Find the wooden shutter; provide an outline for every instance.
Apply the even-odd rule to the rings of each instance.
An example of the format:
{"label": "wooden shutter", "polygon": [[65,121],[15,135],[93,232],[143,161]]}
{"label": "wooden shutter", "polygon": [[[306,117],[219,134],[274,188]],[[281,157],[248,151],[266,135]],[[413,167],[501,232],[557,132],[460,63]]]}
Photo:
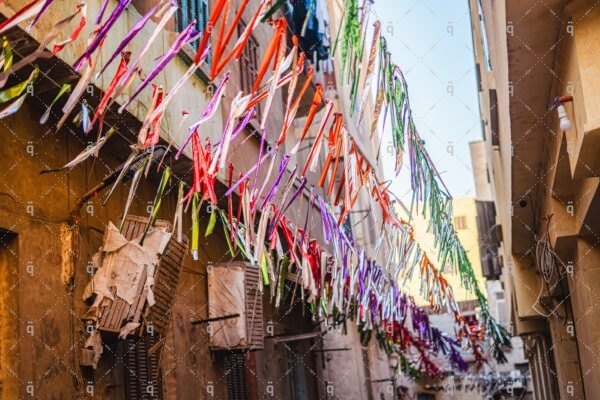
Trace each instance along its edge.
{"label": "wooden shutter", "polygon": [[248,339],[248,344],[250,349],[264,349],[263,307],[262,300],[262,295],[259,289],[260,271],[258,265],[247,265],[245,271],[246,314],[246,323]]}
{"label": "wooden shutter", "polygon": [[[144,331],[148,323],[153,324],[153,334],[166,335],[170,313],[174,300],[174,295],[178,282],[188,245],[188,240],[186,236],[180,244],[175,239],[170,240],[155,270],[153,291],[156,304],[149,308],[146,301],[147,295],[145,287],[145,275],[142,279],[138,289],[137,300],[131,305],[116,295],[112,304],[104,309],[97,328],[103,332],[118,333],[127,322],[138,322],[142,324],[139,331]],[[147,225],[148,217],[128,216],[125,221],[122,232],[124,237],[129,240],[139,237],[144,231]],[[158,219],[155,226],[170,228],[170,223]],[[117,290],[113,288],[114,295]],[[143,275],[147,272],[143,270]]]}
{"label": "wooden shutter", "polygon": [[153,289],[155,301],[155,305],[146,309],[145,316],[146,323],[153,323],[154,333],[162,336],[166,335],[170,318],[170,314],[174,301],[174,294],[177,287],[186,254],[188,250],[188,238],[184,237],[182,243],[178,243],[175,239],[170,240],[157,268],[155,272],[155,283]]}
{"label": "wooden shutter", "polygon": [[126,398],[129,400],[163,400],[162,381],[162,374],[159,366],[160,358],[160,351],[151,351],[158,341],[158,336],[146,335],[139,337],[133,336],[129,336],[126,341],[125,352],[124,357],[125,369]]}
{"label": "wooden shutter", "polygon": [[497,93],[495,89],[490,89],[489,92],[490,114],[490,131],[492,143],[493,146],[499,146],[499,127],[498,106],[498,102]]}
{"label": "wooden shutter", "polygon": [[245,356],[243,352],[239,351],[233,351],[226,356],[226,372],[227,376],[228,398],[230,400],[247,400],[248,398],[247,394]]}
{"label": "wooden shutter", "polygon": [[260,271],[258,266],[238,261],[227,263],[217,264],[212,267],[212,272],[208,274],[208,288],[209,318],[217,319],[231,315],[237,315],[232,319],[212,322],[212,327],[210,341],[210,347],[214,350],[228,350],[232,349],[245,350],[263,349],[264,345],[263,312],[262,295],[259,289]]}
{"label": "wooden shutter", "polygon": [[[155,304],[151,307],[147,305],[146,300],[145,285],[141,284],[139,301],[130,306],[127,302],[118,298],[103,315],[102,320],[110,321],[108,326],[105,322],[103,331],[119,332],[122,326],[129,320],[142,322],[141,328],[137,330],[137,334],[128,336],[125,342],[124,357],[125,369],[124,367],[126,398],[130,400],[163,400],[162,375],[160,364],[160,359],[162,348],[161,341],[167,333],[175,293],[188,247],[188,238],[184,236],[182,243],[178,243],[174,238],[170,240],[155,270],[153,291],[155,300]],[[126,239],[130,240],[140,236],[147,226],[148,217],[128,216],[125,221],[122,232]],[[166,221],[158,220],[155,226],[171,228],[171,224]],[[151,324],[152,330],[146,329]]]}

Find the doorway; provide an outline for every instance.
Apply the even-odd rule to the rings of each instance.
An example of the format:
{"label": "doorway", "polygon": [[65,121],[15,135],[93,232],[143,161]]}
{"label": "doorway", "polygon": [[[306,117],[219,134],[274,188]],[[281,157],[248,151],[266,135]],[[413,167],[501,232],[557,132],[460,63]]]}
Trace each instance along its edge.
{"label": "doorway", "polygon": [[0,229],[0,400],[20,398],[19,378],[20,374],[20,353],[19,349],[20,327],[21,323],[19,319],[19,270],[18,235],[11,231]]}

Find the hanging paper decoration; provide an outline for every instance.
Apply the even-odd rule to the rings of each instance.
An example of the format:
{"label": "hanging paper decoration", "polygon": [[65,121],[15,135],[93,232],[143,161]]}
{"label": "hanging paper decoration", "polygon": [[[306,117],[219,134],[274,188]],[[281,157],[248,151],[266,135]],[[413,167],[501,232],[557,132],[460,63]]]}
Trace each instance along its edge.
{"label": "hanging paper decoration", "polygon": [[119,230],[121,233],[127,216],[138,186],[146,166],[149,161],[151,157],[146,157],[143,161],[141,168],[138,169],[133,176],[128,195],[124,208],[123,214],[121,219],[121,223],[119,227]]}
{"label": "hanging paper decoration", "polygon": [[[178,7],[175,0],[168,0],[169,7],[162,15],[162,17],[156,26],[150,37],[146,38],[144,47],[140,51],[134,61],[129,64],[127,72],[122,77],[118,88],[113,97],[118,98],[127,88],[131,83],[135,74],[139,72],[142,59],[149,50],[151,46],[159,35],[164,29],[165,25],[172,19]],[[122,112],[121,107],[119,112]],[[180,34],[179,38],[181,38]]]}
{"label": "hanging paper decoration", "polygon": [[101,148],[112,136],[117,131],[113,128],[108,131],[99,141],[92,145],[88,145],[87,147],[72,160],[66,164],[62,167],[57,169],[49,169],[40,171],[40,174],[43,174],[53,172],[57,172],[72,168],[84,161],[91,156],[97,154]]}
{"label": "hanging paper decoration", "polygon": [[192,220],[192,229],[191,252],[194,261],[198,261],[199,250],[199,218],[198,216],[200,212],[199,208],[200,206],[199,201],[199,197],[198,193],[193,193],[192,198],[192,208],[191,212]]}
{"label": "hanging paper decoration", "polygon": [[87,103],[84,99],[81,103],[81,110],[75,117],[72,123],[76,125],[81,124],[82,132],[88,132],[91,128],[91,120],[89,116],[89,109]]}
{"label": "hanging paper decoration", "polygon": [[15,113],[19,110],[26,98],[27,94],[26,94],[18,98],[17,99],[6,107],[4,109],[0,110],[0,119],[3,119]]}
{"label": "hanging paper decoration", "polygon": [[[16,113],[20,108],[24,102],[28,94],[33,92],[27,88],[32,88],[32,84],[37,79],[39,72],[38,67],[36,66],[27,80],[10,88],[0,91],[0,103],[2,103],[14,100],[14,101],[0,111],[0,119],[3,119]],[[12,56],[6,56],[5,62],[10,63],[10,59]]]}
{"label": "hanging paper decoration", "polygon": [[47,122],[51,112],[51,110],[54,105],[63,95],[71,90],[71,85],[69,84],[63,84],[61,88],[53,100],[47,108],[45,112],[40,119],[40,124],[43,125]]}
{"label": "hanging paper decoration", "polygon": [[[156,119],[151,122],[147,130],[145,129],[141,129],[138,135],[138,146],[142,149],[157,145],[160,138],[160,132],[162,117],[162,113],[156,117]],[[151,105],[148,110],[147,117],[163,102],[164,93],[163,87],[153,84],[153,92]]]}
{"label": "hanging paper decoration", "polygon": [[[162,199],[166,188],[169,182],[171,174],[169,167],[165,167],[159,186],[157,193],[153,202],[152,211],[150,214],[146,227],[142,236],[140,240],[140,245],[142,245],[150,227],[153,227],[156,221],[162,203]],[[138,169],[143,171],[143,168]],[[148,162],[148,158],[147,160],[144,162]]]}
{"label": "hanging paper decoration", "polygon": [[367,65],[367,69],[365,75],[365,84],[363,90],[363,94],[360,102],[359,111],[359,115],[357,121],[357,125],[358,127],[363,118],[369,96],[371,96],[371,89],[373,78],[377,53],[378,55],[380,37],[381,25],[379,21],[375,21],[373,25],[374,29],[373,37]]}
{"label": "hanging paper decoration", "polygon": [[73,68],[78,72],[81,70],[85,62],[91,60],[92,55],[98,48],[104,40],[106,36],[119,17],[131,3],[131,0],[120,0],[110,16],[98,30],[94,31],[93,36],[87,48],[77,61],[74,63]]}
{"label": "hanging paper decoration", "polygon": [[[139,149],[135,146],[132,146],[132,152],[126,160],[122,165],[119,174],[115,180],[111,189],[104,200],[103,205],[105,205],[111,197],[114,191],[119,184],[124,178],[135,161],[139,159],[140,153]],[[150,157],[149,154],[144,157]]]}
{"label": "hanging paper decoration", "polygon": [[7,89],[0,91],[0,104],[14,99],[19,96],[21,96],[27,89],[37,78],[39,74],[39,70],[36,66],[31,73],[28,79]]}
{"label": "hanging paper decoration", "polygon": [[31,23],[28,28],[29,29],[34,25],[37,23],[37,22],[45,12],[50,5],[54,0],[45,0],[43,4],[42,3],[41,8],[40,10],[34,19]]}
{"label": "hanging paper decoration", "polygon": [[288,0],[276,0],[274,4],[266,11],[261,20],[261,22],[266,22],[282,7],[286,4]]}
{"label": "hanging paper decoration", "polygon": [[205,108],[199,120],[189,128],[189,134],[185,140],[175,156],[176,161],[179,158],[183,150],[187,145],[201,124],[209,120],[215,114],[221,99],[223,95],[226,84],[230,77],[231,73],[226,73],[223,77],[220,83],[216,88],[211,99]]}
{"label": "hanging paper decoration", "polygon": [[3,34],[7,31],[21,23],[30,19],[39,14],[45,4],[39,1],[41,0],[33,0],[6,20],[0,24],[0,34]]}
{"label": "hanging paper decoration", "polygon": [[146,77],[132,96],[118,109],[121,114],[125,109],[139,94],[166,66],[180,51],[186,44],[198,37],[199,33],[194,29],[195,21],[192,21],[188,27],[184,29],[169,49],[159,60],[157,64],[151,72]]}
{"label": "hanging paper decoration", "polygon": [[[361,122],[371,88],[376,81],[376,101],[371,126],[371,137],[383,112],[383,122],[391,121],[398,174],[405,153],[409,157],[414,209],[430,219],[439,261],[457,266],[463,285],[478,297],[482,324],[472,327],[462,316],[441,267],[438,271],[415,242],[410,227],[396,215],[393,198],[386,185],[380,182],[349,131],[341,113],[334,112],[332,103],[323,97],[323,88],[318,84],[300,137],[290,154],[295,154],[310,131],[323,101],[325,108],[304,166],[290,165],[292,158],[283,152],[287,134],[314,74],[312,66],[306,68],[305,83],[296,94],[297,81],[305,66],[305,56],[298,44],[321,32],[321,21],[315,29],[315,20],[322,12],[322,2],[297,2],[294,7],[305,7],[294,27],[301,28],[292,39],[292,49],[286,54],[286,19],[270,19],[283,2],[262,0],[234,46],[229,45],[249,0],[243,0],[235,11],[230,0],[216,0],[192,65],[168,92],[153,83],[153,95],[137,141],[107,196],[107,201],[119,183],[134,175],[123,215],[127,215],[143,171],[148,171],[160,134],[162,115],[173,98],[209,55],[209,41],[215,33],[209,76],[215,81],[232,58],[240,59],[253,30],[262,18],[273,24],[273,37],[265,51],[250,93],[238,93],[234,98],[220,140],[214,145],[201,139],[201,125],[215,114],[230,75],[225,73],[199,120],[191,128],[176,157],[192,141],[193,184],[187,193],[180,182],[174,226],[181,232],[184,203],[191,204],[192,231],[191,252],[196,261],[199,253],[199,214],[205,199],[212,209],[205,236],[212,234],[220,218],[231,255],[240,254],[261,269],[260,289],[270,285],[275,304],[280,304],[285,288],[283,282],[287,273],[297,276],[300,295],[316,315],[336,324],[354,319],[365,342],[374,334],[388,351],[400,351],[402,368],[412,375],[441,376],[441,368],[432,361],[434,355],[445,355],[452,368],[463,372],[466,365],[458,350],[464,343],[480,364],[485,359],[481,344],[486,334],[493,337],[495,358],[503,359],[502,347],[511,345],[505,330],[494,321],[465,252],[452,226],[451,198],[428,155],[413,120],[403,71],[393,64],[378,21],[368,50],[366,38],[370,1],[346,0],[339,32],[343,79],[350,87],[352,111],[356,107]],[[94,73],[100,47],[131,1],[120,0],[105,21],[108,0],[104,1],[96,18],[97,29],[91,34],[86,48],[75,64],[76,71],[84,71],[62,110],[64,114],[58,124],[59,129],[79,103],[82,109],[78,116],[86,133],[100,119],[100,133],[103,118],[110,106],[133,82],[135,76],[141,73],[141,61],[178,7],[174,0],[163,0],[151,8],[119,43],[96,77],[103,73],[120,53],[122,60],[91,120],[85,100],[79,102]],[[370,256],[355,242],[343,224],[361,193],[367,193],[371,208],[378,207],[383,217],[375,254]],[[233,179],[235,166],[230,158],[230,145],[255,115],[255,107],[264,100],[258,162]],[[447,336],[431,324],[428,314],[400,291],[398,279],[412,277],[413,273],[421,274],[421,291],[434,309],[446,308],[456,320],[456,338]],[[3,41],[3,77],[49,52],[44,50],[79,13],[82,17],[69,38],[53,47],[54,54],[76,39],[85,25],[85,7],[81,5],[76,13],[54,25],[42,48],[13,66],[9,43]],[[118,112],[123,112],[139,94],[170,63],[183,46],[198,37],[191,23],[176,39]],[[266,120],[277,89],[288,85],[284,121],[275,145],[268,148]],[[33,1],[0,25],[0,33],[27,19],[39,20],[53,0]],[[0,115],[14,114],[25,100],[24,90],[37,78],[37,68],[27,81],[0,92],[0,101],[13,101]],[[307,170],[315,172],[328,125],[326,158],[318,183],[340,212],[335,214],[306,178]],[[126,48],[153,16],[161,18],[132,63]],[[228,169],[227,211],[218,209],[215,188],[217,174]],[[171,173],[161,162],[157,164],[164,170],[147,227],[155,222]],[[111,130],[61,169],[71,168],[97,152],[115,131]],[[310,191],[308,206],[289,217],[305,189]],[[325,250],[312,236],[319,225],[328,244]],[[52,106],[68,90],[64,85],[41,119],[46,122]],[[234,211],[232,194],[239,192],[239,207]],[[364,54],[368,54],[367,69],[360,68]],[[260,168],[268,161],[266,172]],[[365,83],[360,94],[359,82]]]}
{"label": "hanging paper decoration", "polygon": [[[234,18],[229,27],[226,34],[225,33],[230,5],[230,0],[226,0],[224,11],[224,16],[221,20],[218,37],[217,37],[215,49],[213,53],[213,62],[210,71],[210,76],[212,80],[219,74],[224,66],[223,61],[224,50],[227,48],[234,32],[238,29],[241,18],[250,0],[243,0],[237,8],[237,11]],[[259,6],[257,11],[252,19],[254,20],[263,6]],[[234,46],[234,49],[230,51],[230,54],[235,54],[236,46]],[[226,61],[231,56],[225,56]],[[243,33],[240,37],[244,37]]]}
{"label": "hanging paper decoration", "polygon": [[[119,43],[117,48],[105,63],[102,69],[98,73],[95,78],[96,80],[116,58],[120,55],[123,57],[123,51],[127,46],[145,26],[146,24],[153,16],[158,15],[167,10],[170,5],[166,0],[162,0],[151,8],[134,26],[131,30]],[[128,52],[130,56],[132,52]]]}
{"label": "hanging paper decoration", "polygon": [[6,37],[3,37],[2,42],[2,53],[1,66],[3,70],[3,72],[9,71],[13,64],[13,60],[14,60],[11,47],[9,42]]}
{"label": "hanging paper decoration", "polygon": [[72,90],[70,95],[62,109],[63,113],[62,117],[57,124],[56,131],[59,131],[64,124],[75,107],[91,81],[92,76],[95,66],[94,62],[90,59],[89,63],[86,64],[86,68],[74,89]]}
{"label": "hanging paper decoration", "polygon": [[176,239],[178,243],[181,243],[183,239],[183,208],[184,196],[185,184],[183,181],[179,181],[178,194],[173,224],[173,232],[176,232]]}
{"label": "hanging paper decoration", "polygon": [[99,10],[99,12],[95,20],[95,24],[98,25],[100,25],[103,19],[104,15],[105,12],[108,5],[109,0],[103,0],[102,4]]}
{"label": "hanging paper decoration", "polygon": [[66,27],[82,10],[82,8],[78,7],[78,11],[70,16],[62,20],[55,24],[35,51],[22,58],[9,69],[4,71],[0,75],[0,87],[3,87],[6,83],[11,74],[16,73],[24,67],[28,66],[39,58],[48,58],[53,55],[45,49]]}
{"label": "hanging paper decoration", "polygon": [[[403,153],[408,152],[410,162],[411,188],[413,192],[413,201],[414,211],[419,212],[418,205],[422,205],[421,210],[423,216],[430,219],[430,228],[435,238],[435,244],[441,266],[449,264],[456,266],[464,287],[475,295],[482,310],[481,315],[487,333],[493,336],[496,359],[501,362],[504,358],[502,346],[510,347],[510,342],[507,332],[491,317],[485,296],[479,285],[469,260],[452,224],[451,197],[424,147],[424,143],[418,134],[412,115],[407,90],[406,80],[399,67],[393,64],[384,38],[380,37],[378,84],[371,133],[375,130],[382,110],[390,114],[396,160],[396,174],[401,169]],[[357,33],[365,23],[366,19],[358,16],[357,0],[349,0],[346,4],[342,21],[342,37],[341,52],[344,65],[350,57],[355,57],[354,62],[362,62],[362,45]],[[353,98],[355,94],[355,84],[360,71],[354,75],[352,91]],[[344,68],[343,76],[351,70]],[[374,35],[379,35],[377,28]]]}
{"label": "hanging paper decoration", "polygon": [[121,54],[121,61],[113,78],[106,89],[102,98],[96,110],[90,125],[94,126],[99,117],[100,121],[99,125],[98,130],[101,133],[103,124],[104,116],[107,109],[111,102],[112,96],[118,84],[125,73],[131,57],[131,52],[127,51]]}
{"label": "hanging paper decoration", "polygon": [[52,54],[56,54],[60,52],[65,46],[74,41],[79,37],[79,35],[85,26],[87,21],[86,13],[87,7],[85,3],[80,3],[77,7],[80,14],[82,15],[78,24],[70,36],[70,37],[61,42],[58,43],[53,46]]}

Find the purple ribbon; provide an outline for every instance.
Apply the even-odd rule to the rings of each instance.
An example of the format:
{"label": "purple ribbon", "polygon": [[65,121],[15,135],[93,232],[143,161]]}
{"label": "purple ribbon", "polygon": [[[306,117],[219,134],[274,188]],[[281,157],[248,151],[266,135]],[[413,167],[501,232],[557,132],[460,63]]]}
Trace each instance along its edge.
{"label": "purple ribbon", "polygon": [[34,26],[45,12],[50,5],[54,0],[46,0],[44,4],[37,15],[33,21],[30,25],[30,26]]}
{"label": "purple ribbon", "polygon": [[331,234],[331,228],[329,224],[329,219],[327,215],[327,211],[326,206],[324,199],[320,196],[316,196],[318,197],[319,206],[322,220],[324,235],[327,244],[328,243],[329,243],[332,237]]}
{"label": "purple ribbon", "polygon": [[[301,183],[298,187],[296,191],[286,206],[281,209],[277,210],[275,217],[271,221],[269,232],[268,236],[271,237],[277,226],[281,217],[285,212],[296,200],[306,185],[306,179],[307,178],[303,177]],[[289,178],[288,185],[292,183],[296,176],[297,166],[295,166]],[[282,204],[286,200],[287,194],[287,189],[282,200]],[[306,234],[306,223],[303,230],[305,236]],[[266,197],[262,207],[264,210],[264,205],[267,199]],[[310,209],[310,204],[309,207],[307,211]],[[275,194],[273,192],[273,197]]]}
{"label": "purple ribbon", "polygon": [[184,142],[180,147],[176,155],[175,154],[175,159],[178,160],[183,150],[188,144],[197,128],[201,124],[210,118],[214,113],[222,96],[225,86],[230,77],[231,73],[227,71],[224,75],[220,83],[217,87],[211,99],[205,108],[199,120],[193,125],[189,129],[189,133]]}
{"label": "purple ribbon", "polygon": [[99,25],[102,21],[105,11],[107,7],[108,3],[109,0],[104,0],[97,16],[95,22],[96,25]]}
{"label": "purple ribbon", "polygon": [[195,21],[192,21],[189,26],[184,29],[170,48],[161,58],[159,62],[140,85],[134,94],[130,97],[126,103],[119,108],[119,113],[122,113],[126,108],[139,94],[167,65],[179,52],[184,45],[198,36],[201,33],[194,29]]}
{"label": "purple ribbon", "polygon": [[282,161],[279,167],[278,175],[277,175],[275,180],[271,188],[262,203],[261,207],[263,210],[267,203],[271,201],[275,194],[278,188],[282,178],[290,159],[289,155],[285,154],[282,159]]}
{"label": "purple ribbon", "polygon": [[[96,80],[112,62],[116,58],[121,54],[122,50],[126,47],[145,25],[155,12],[159,4],[157,4],[149,10],[134,26],[131,30],[121,41],[119,45],[109,59],[104,65],[100,72],[96,76]],[[103,6],[106,7],[106,1]]]}
{"label": "purple ribbon", "polygon": [[255,115],[255,109],[253,106],[246,114],[243,119],[234,130],[231,136],[230,140],[232,141],[243,131],[250,121]]}
{"label": "purple ribbon", "polygon": [[[90,44],[85,51],[75,63],[73,67],[75,71],[79,72],[83,66],[84,62],[91,57],[92,54],[98,47],[118,18],[123,12],[131,2],[131,0],[120,0],[119,3],[105,23],[100,29]],[[105,0],[104,8],[108,0]]]}
{"label": "purple ribbon", "polygon": [[263,127],[261,131],[261,137],[259,147],[259,151],[256,171],[253,183],[251,194],[251,199],[253,202],[251,208],[253,212],[257,203],[253,197],[257,195],[256,192],[256,184],[258,181],[260,168],[262,163],[260,162],[262,158],[263,151],[266,138],[266,127]]}
{"label": "purple ribbon", "polygon": [[[248,170],[245,175],[241,178],[227,190],[227,191],[224,196],[226,197],[232,194],[242,182],[244,182],[256,169],[258,164],[256,164]],[[277,151],[277,147],[275,145],[273,148],[264,155],[261,161],[261,162],[265,160],[265,159],[269,157]]]}

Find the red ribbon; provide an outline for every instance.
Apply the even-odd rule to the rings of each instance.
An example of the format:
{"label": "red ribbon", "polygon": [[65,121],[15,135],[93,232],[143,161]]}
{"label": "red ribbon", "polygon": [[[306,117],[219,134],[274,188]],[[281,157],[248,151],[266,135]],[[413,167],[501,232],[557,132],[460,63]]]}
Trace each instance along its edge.
{"label": "red ribbon", "polygon": [[99,132],[103,131],[102,130],[103,121],[106,108],[116,87],[120,80],[126,72],[129,61],[130,61],[131,53],[130,51],[126,51],[121,54],[121,61],[117,70],[97,108],[91,123],[92,127],[100,116]]}

